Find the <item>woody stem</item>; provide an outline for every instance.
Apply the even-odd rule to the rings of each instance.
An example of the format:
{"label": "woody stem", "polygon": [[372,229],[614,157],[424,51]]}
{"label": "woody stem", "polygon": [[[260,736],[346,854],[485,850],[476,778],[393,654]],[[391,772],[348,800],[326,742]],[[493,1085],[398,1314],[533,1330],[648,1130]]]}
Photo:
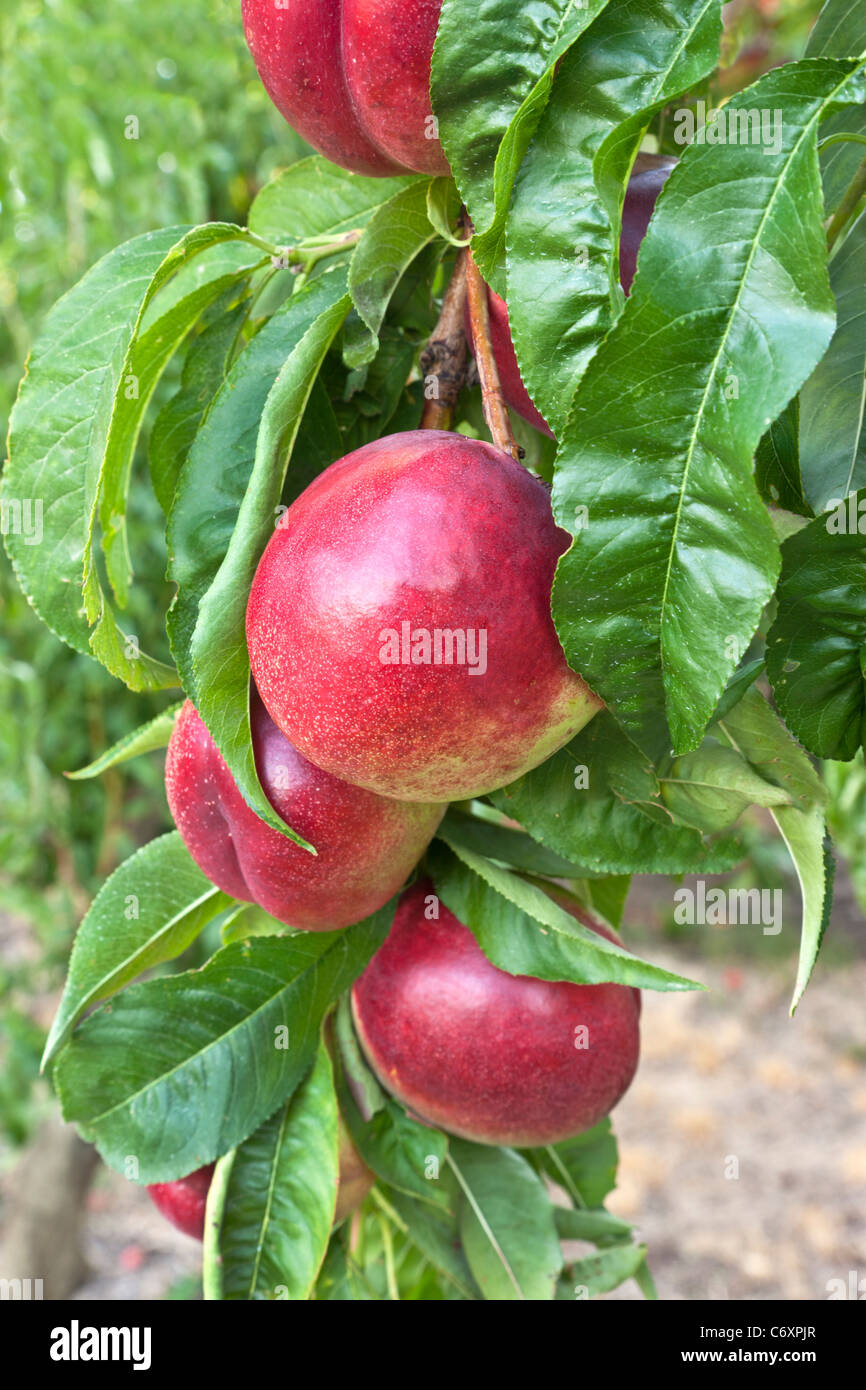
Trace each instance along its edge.
{"label": "woody stem", "polygon": [[467,289],[470,327],[481,390],[484,416],[494,444],[514,459],[519,461],[519,451],[512,431],[510,419],[503,395],[497,366],[492,346],[487,288],[471,255],[467,253]]}
{"label": "woody stem", "polygon": [[450,282],[444,298],[438,322],[421,358],[421,367],[424,374],[425,394],[426,401],[421,421],[421,428],[447,430],[452,427],[456,404],[466,378],[466,344],[464,326],[467,286],[466,268],[467,254],[463,249],[458,256]]}

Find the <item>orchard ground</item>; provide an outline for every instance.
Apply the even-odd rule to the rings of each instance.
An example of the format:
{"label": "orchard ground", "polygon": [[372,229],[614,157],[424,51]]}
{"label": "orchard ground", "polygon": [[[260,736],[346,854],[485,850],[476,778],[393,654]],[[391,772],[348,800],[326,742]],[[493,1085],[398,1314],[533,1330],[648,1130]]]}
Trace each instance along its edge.
{"label": "orchard ground", "polygon": [[[623,930],[628,942],[661,965],[704,981],[709,991],[682,996],[644,992],[643,1060],[632,1088],[613,1115],[620,1146],[619,1186],[608,1202],[612,1211],[639,1224],[662,1300],[825,1300],[829,1280],[866,1276],[866,1029],[861,1002],[866,995],[866,933],[846,875],[840,874],[833,926],[810,988],[794,1022],[788,1016],[796,931],[765,938],[754,928],[683,928],[675,942],[666,942],[673,890],[669,880],[635,880]],[[195,1298],[200,1248],[165,1223],[142,1190],[101,1166],[88,1198],[84,1253],[91,1272],[74,1296],[83,1300]],[[6,951],[27,949],[27,933],[3,930]],[[641,1297],[631,1281],[607,1298],[625,1300]],[[726,1177],[736,1159],[740,1177]]]}

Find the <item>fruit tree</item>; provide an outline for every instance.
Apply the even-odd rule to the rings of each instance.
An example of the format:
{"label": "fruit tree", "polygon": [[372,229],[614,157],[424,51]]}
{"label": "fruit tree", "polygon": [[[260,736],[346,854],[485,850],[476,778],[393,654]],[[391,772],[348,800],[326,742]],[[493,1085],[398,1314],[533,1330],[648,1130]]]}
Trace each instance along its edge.
{"label": "fruit tree", "polygon": [[[833,866],[817,759],[852,760],[866,740],[866,314],[866,7],[829,0],[803,50],[731,92],[719,66],[730,45],[720,0],[242,0],[251,74],[313,151],[259,188],[245,225],[217,222],[144,232],[103,257],[54,308],[31,355],[13,414],[2,496],[5,539],[22,592],[59,638],[153,701],[153,719],[77,776],[166,748],[166,795],[177,829],[144,845],[108,878],[81,924],[44,1059],[67,1120],[187,1234],[201,1238],[207,1299],[570,1299],[604,1294],[629,1278],[654,1297],[646,1247],[606,1206],[618,1158],[609,1116],[636,1074],[644,992],[701,988],[631,949],[618,931],[633,874],[697,877],[703,925],[761,930],[761,877],[738,903],[703,881],[744,861],[740,819],[753,808],[784,840],[800,885],[795,1009],[815,966],[831,907]],[[137,563],[127,532],[132,470],[146,470],[162,515],[170,602],[163,650],[145,651],[127,614],[134,592],[157,595],[163,575]]]}

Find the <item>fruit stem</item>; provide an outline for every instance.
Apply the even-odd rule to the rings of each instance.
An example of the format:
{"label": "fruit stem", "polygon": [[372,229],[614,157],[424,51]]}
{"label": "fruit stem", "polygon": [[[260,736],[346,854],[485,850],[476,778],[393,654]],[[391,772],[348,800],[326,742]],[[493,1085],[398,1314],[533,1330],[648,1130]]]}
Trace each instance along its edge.
{"label": "fruit stem", "polygon": [[464,325],[467,290],[466,262],[468,253],[463,249],[458,255],[452,276],[444,298],[438,322],[421,357],[421,368],[424,374],[425,394],[432,393],[426,400],[420,428],[446,430],[452,427],[456,404],[466,379],[466,343]]}
{"label": "fruit stem", "polygon": [[509,415],[502,391],[498,370],[492,345],[487,287],[470,253],[467,253],[467,283],[469,318],[482,396],[483,413],[494,444],[516,461],[520,461],[520,453],[513,434]]}
{"label": "fruit stem", "polygon": [[827,244],[828,250],[832,249],[842,230],[856,211],[861,200],[866,194],[866,159],[864,159],[835,213],[827,225]]}

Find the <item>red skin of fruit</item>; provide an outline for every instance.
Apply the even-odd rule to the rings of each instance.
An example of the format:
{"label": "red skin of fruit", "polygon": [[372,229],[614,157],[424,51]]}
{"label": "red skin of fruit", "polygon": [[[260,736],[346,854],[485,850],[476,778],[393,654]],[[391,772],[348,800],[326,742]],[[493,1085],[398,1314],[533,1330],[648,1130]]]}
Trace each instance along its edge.
{"label": "red skin of fruit", "polygon": [[[447,801],[480,795],[513,780],[563,746],[601,705],[566,662],[550,616],[551,587],[557,558],[569,545],[569,535],[555,526],[546,487],[523,467],[489,444],[442,431],[422,430],[388,437],[361,448],[325,470],[290,508],[260,560],[247,609],[247,637],[254,678],[273,720],[309,760],[348,781],[403,800]],[[466,660],[446,665],[444,638],[436,662],[435,634],[460,629],[467,642]],[[399,640],[398,662],[383,664],[389,633]],[[403,664],[403,624],[408,635],[421,634],[414,648],[407,643]],[[481,642],[486,642],[486,671],[482,673]]]}
{"label": "red skin of fruit", "polygon": [[225,892],[241,900],[256,902],[280,921],[305,930],[335,930],[357,922],[382,906],[403,884],[434,834],[445,808],[440,805],[406,804],[380,797],[329,775],[303,758],[274,725],[256,692],[251,690],[251,722],[254,756],[262,785],[275,811],[319,851],[314,857],[261,820],[245,802],[207,728],[189,700],[181,707],[170,742],[166,763],[166,790],[171,811],[189,852],[202,871]]}
{"label": "red skin of fruit", "polygon": [[[530,1148],[557,1142],[595,1126],[617,1104],[635,1075],[639,1052],[639,991],[616,984],[580,985],[509,975],[488,962],[470,931],[440,903],[438,921],[425,919],[425,899],[435,892],[430,881],[421,881],[403,894],[390,935],[353,988],[352,1005],[359,1041],[379,1081],[418,1118],[453,1134],[480,1143]],[[599,934],[618,940],[612,930],[566,901],[562,905]],[[577,1049],[575,1028],[587,1026],[589,1047]]]}
{"label": "red skin of fruit", "polygon": [[211,1163],[176,1181],[148,1186],[146,1190],[159,1211],[180,1231],[198,1240],[203,1240],[207,1196],[214,1168]]}
{"label": "red skin of fruit", "polygon": [[242,11],[245,35],[262,82],[279,111],[307,142],[336,164],[360,174],[387,177],[412,170],[432,174],[449,174],[449,167],[438,138],[427,138],[432,110],[429,88],[431,60],[442,0],[285,0],[279,9],[273,0],[243,0]]}
{"label": "red skin of fruit", "polygon": [[[639,154],[636,159],[624,202],[620,249],[620,278],[623,290],[628,295],[634,278],[639,247],[646,233],[657,198],[677,161],[673,157]],[[491,342],[499,373],[503,394],[508,405],[535,428],[553,438],[553,433],[531,399],[522,378],[510,329],[507,307],[503,299],[488,287]],[[467,311],[466,332],[470,348],[474,351],[472,334]]]}

